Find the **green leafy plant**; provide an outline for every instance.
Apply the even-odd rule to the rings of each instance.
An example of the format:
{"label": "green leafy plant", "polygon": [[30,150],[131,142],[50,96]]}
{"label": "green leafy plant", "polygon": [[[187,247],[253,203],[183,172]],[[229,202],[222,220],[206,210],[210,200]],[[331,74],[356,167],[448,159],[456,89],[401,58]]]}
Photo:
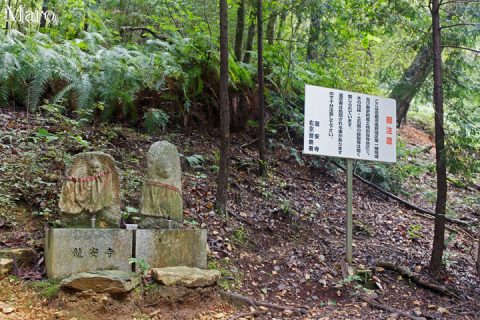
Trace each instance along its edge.
{"label": "green leafy plant", "polygon": [[145,113],[144,118],[144,126],[148,133],[152,134],[153,133],[157,133],[161,131],[165,131],[169,121],[169,117],[167,113],[166,114],[163,110],[157,109],[150,109]]}
{"label": "green leafy plant", "polygon": [[130,263],[128,264],[135,264],[140,270],[140,272],[142,276],[143,277],[147,276],[149,271],[151,267],[150,266],[144,259],[138,258],[129,258],[128,262]]}
{"label": "green leafy plant", "polygon": [[56,297],[60,291],[60,281],[58,280],[41,280],[43,281],[38,281],[32,282],[32,287],[43,297],[47,299],[52,299]]}
{"label": "green leafy plant", "polygon": [[423,237],[422,236],[423,226],[420,224],[410,224],[408,227],[407,231],[407,235],[409,239],[413,240],[417,240]]}
{"label": "green leafy plant", "polygon": [[194,168],[202,167],[205,161],[204,157],[201,155],[196,154],[189,156],[185,157],[185,158],[187,162],[190,167],[196,169]]}

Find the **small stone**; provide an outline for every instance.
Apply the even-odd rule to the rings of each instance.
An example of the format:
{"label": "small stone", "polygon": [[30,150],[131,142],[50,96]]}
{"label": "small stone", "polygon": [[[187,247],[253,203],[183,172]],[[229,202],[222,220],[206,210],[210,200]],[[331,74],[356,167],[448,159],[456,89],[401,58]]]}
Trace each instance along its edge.
{"label": "small stone", "polygon": [[447,309],[443,307],[439,307],[437,310],[437,312],[442,313],[440,314],[444,314],[449,313],[448,309]]}
{"label": "small stone", "polygon": [[116,270],[102,270],[104,271],[85,272],[76,274],[63,280],[61,286],[80,291],[84,291],[91,290],[98,293],[125,293],[130,291],[140,284],[140,280],[137,275],[128,272]]}
{"label": "small stone", "polygon": [[264,306],[260,306],[259,309],[263,311],[268,311],[268,308]]}
{"label": "small stone", "polygon": [[13,266],[13,261],[12,259],[8,259],[0,258],[0,276],[9,275],[7,274],[11,273]]}
{"label": "small stone", "polygon": [[2,312],[5,314],[10,314],[14,312],[15,310],[15,308],[7,306],[2,308]]}
{"label": "small stone", "polygon": [[293,312],[294,311],[287,309],[283,311],[284,314],[288,316],[289,316],[293,314]]}
{"label": "small stone", "polygon": [[224,319],[226,315],[226,313],[218,313],[214,315],[214,318],[219,319]]}
{"label": "small stone", "polygon": [[375,271],[377,272],[381,272],[385,271],[385,269],[381,267],[375,267]]}
{"label": "small stone", "polygon": [[182,266],[180,267],[154,268],[153,270],[153,278],[158,282],[164,285],[169,286],[199,287],[204,287],[213,285],[217,282],[221,275],[219,271],[215,270],[204,270],[196,268],[191,268]]}
{"label": "small stone", "polygon": [[[9,248],[5,249],[0,249],[0,260],[5,259],[11,259],[13,262],[13,258],[15,257],[17,264],[19,268],[23,268],[28,266],[34,263],[37,255],[34,249],[28,248]],[[0,268],[2,267],[0,264]]]}

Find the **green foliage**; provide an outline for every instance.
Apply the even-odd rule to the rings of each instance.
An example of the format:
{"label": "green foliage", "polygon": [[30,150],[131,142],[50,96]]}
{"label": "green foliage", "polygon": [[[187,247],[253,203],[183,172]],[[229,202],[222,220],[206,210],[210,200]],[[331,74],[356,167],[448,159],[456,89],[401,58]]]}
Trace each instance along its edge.
{"label": "green foliage", "polygon": [[134,264],[139,268],[142,275],[143,276],[147,276],[148,272],[149,271],[151,267],[150,266],[144,259],[138,258],[129,258],[128,263],[130,264]]}
{"label": "green foliage", "polygon": [[144,118],[144,126],[147,131],[147,132],[151,134],[165,131],[167,125],[169,120],[169,116],[163,110],[155,109],[150,109],[149,111],[145,113]]}
{"label": "green foliage", "polygon": [[189,166],[192,168],[202,167],[205,161],[204,157],[202,155],[194,154],[193,155],[185,157],[186,160]]}
{"label": "green foliage", "polygon": [[232,290],[236,288],[239,288],[241,283],[243,279],[243,275],[240,271],[236,270],[233,273],[230,260],[223,259],[221,260],[215,260],[209,261],[207,268],[211,270],[218,270],[221,274],[221,278],[218,283],[220,287],[224,290]]}
{"label": "green foliage", "polygon": [[32,287],[44,298],[48,299],[52,299],[56,297],[60,291],[60,281],[58,280],[41,280],[43,281],[38,281],[32,282]]}
{"label": "green foliage", "polygon": [[422,238],[422,234],[423,226],[419,224],[410,224],[408,227],[407,231],[407,235],[409,239],[413,240],[417,240],[421,238]]}
{"label": "green foliage", "polygon": [[237,227],[232,233],[232,240],[236,243],[242,245],[244,245],[247,241],[247,235],[246,230],[242,227]]}

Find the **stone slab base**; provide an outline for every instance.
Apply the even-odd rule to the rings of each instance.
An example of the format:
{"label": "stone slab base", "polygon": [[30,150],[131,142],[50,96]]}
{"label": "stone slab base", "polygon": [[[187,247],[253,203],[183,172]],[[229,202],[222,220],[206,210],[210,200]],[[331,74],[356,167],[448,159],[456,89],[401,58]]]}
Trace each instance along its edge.
{"label": "stone slab base", "polygon": [[205,269],[207,268],[207,230],[189,230],[175,229],[167,230],[161,229],[155,230],[139,229],[136,235],[136,258],[143,259],[153,268],[157,268],[181,266],[194,267]]}
{"label": "stone slab base", "polygon": [[48,278],[64,278],[76,273],[103,270],[116,270],[131,271],[132,267],[127,261],[135,254],[136,258],[145,260],[151,267],[156,268],[181,266],[194,267],[205,269],[207,265],[207,234],[206,230],[159,229],[155,230],[142,229],[134,231],[122,229],[48,229],[46,233],[45,252],[45,259]]}
{"label": "stone slab base", "polygon": [[121,229],[66,229],[50,229],[46,231],[45,254],[45,259],[48,278],[64,278],[76,273],[100,270],[116,270],[131,271],[131,265],[127,262],[132,255],[132,231]]}

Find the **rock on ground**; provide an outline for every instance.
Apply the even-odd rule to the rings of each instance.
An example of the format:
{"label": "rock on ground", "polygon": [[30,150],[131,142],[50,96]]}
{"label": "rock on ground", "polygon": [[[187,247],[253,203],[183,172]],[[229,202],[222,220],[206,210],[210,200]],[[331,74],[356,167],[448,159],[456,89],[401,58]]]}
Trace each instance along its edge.
{"label": "rock on ground", "polygon": [[179,267],[155,268],[151,271],[153,271],[153,276],[156,281],[162,284],[167,286],[171,286],[198,287],[204,287],[213,285],[217,282],[221,275],[219,271],[215,270],[204,270],[197,268],[191,268],[183,266]]}
{"label": "rock on ground", "polygon": [[8,259],[0,258],[0,276],[4,276],[10,274],[12,270],[13,266],[13,261],[12,259]]}
{"label": "rock on ground", "polygon": [[13,259],[15,257],[17,265],[19,268],[23,268],[28,266],[34,263],[36,259],[36,251],[30,248],[7,248],[5,249],[0,249],[0,259]]}
{"label": "rock on ground", "polygon": [[125,293],[130,291],[140,284],[140,280],[137,275],[129,272],[114,270],[101,270],[103,271],[84,272],[73,275],[61,281],[61,286],[81,291],[91,290],[98,293],[111,293],[115,294],[120,293]]}

